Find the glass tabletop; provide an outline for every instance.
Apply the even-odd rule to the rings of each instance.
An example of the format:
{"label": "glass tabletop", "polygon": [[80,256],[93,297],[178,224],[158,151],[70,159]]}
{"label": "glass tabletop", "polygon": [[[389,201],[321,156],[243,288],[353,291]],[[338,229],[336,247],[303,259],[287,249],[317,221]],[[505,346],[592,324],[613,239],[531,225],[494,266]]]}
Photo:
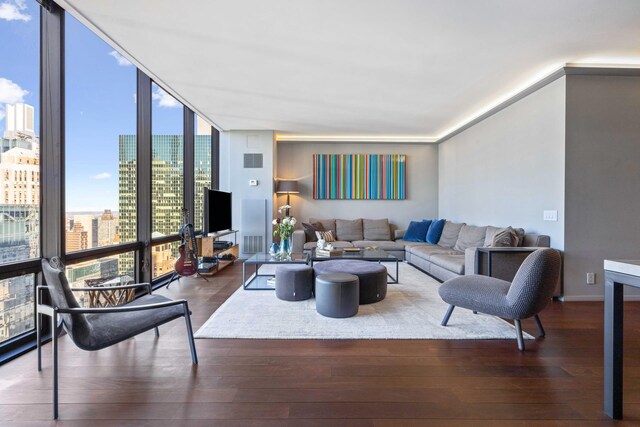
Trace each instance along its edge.
{"label": "glass tabletop", "polygon": [[314,248],[311,256],[312,260],[332,259],[336,258],[343,259],[350,259],[373,260],[394,260],[398,258],[388,253],[384,250],[380,249],[363,249],[359,251],[349,251],[339,250],[340,252],[334,255],[328,256],[321,256],[316,253],[316,249]]}
{"label": "glass tabletop", "polygon": [[268,253],[257,253],[246,260],[244,264],[276,264],[299,263],[306,264],[308,261],[308,255],[305,253],[293,253],[287,257],[281,257],[278,255],[272,255]]}

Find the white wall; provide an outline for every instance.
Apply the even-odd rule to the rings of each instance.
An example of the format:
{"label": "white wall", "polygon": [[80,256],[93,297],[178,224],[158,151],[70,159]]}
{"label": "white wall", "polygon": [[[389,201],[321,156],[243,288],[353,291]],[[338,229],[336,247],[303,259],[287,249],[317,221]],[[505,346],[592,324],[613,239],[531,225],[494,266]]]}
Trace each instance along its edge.
{"label": "white wall", "polygon": [[[267,201],[267,218],[264,225],[266,232],[266,249],[271,243],[271,221],[273,210],[274,175],[276,162],[275,155],[275,136],[273,131],[254,131],[234,130],[220,133],[220,190],[233,192],[232,220],[234,229],[240,229],[239,241],[244,233],[242,226],[242,201],[249,199],[263,199]],[[263,168],[243,168],[244,153],[263,153]],[[250,179],[257,179],[259,184],[255,186],[248,185]],[[241,257],[245,258],[251,255],[240,253]]]}
{"label": "white wall", "polygon": [[[550,235],[552,248],[564,249],[564,185],[565,163],[565,117],[566,81],[564,76],[439,145],[439,217],[474,225],[486,225],[523,227],[526,231]],[[543,221],[543,210],[558,210],[558,222]]]}
{"label": "white wall", "polygon": [[[281,179],[299,179],[300,194],[291,195],[292,215],[305,222],[311,217],[348,219],[365,218],[373,219],[382,218],[389,218],[390,222],[403,230],[411,220],[436,217],[438,210],[438,165],[437,146],[433,144],[394,144],[338,143],[282,142],[278,144],[277,176]],[[407,154],[407,199],[403,200],[313,200],[313,154]],[[287,196],[281,195],[277,201],[278,205],[284,204]]]}

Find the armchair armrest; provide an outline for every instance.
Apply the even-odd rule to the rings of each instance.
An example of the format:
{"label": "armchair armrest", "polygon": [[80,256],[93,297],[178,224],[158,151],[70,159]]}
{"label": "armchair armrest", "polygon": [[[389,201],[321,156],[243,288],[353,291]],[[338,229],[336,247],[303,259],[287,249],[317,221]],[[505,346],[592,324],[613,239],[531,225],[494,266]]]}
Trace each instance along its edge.
{"label": "armchair armrest", "polygon": [[152,285],[149,283],[137,283],[139,284],[134,284],[118,286],[101,287],[99,286],[94,287],[72,288],[69,289],[74,292],[79,291],[89,292],[92,291],[118,290],[129,289],[143,287],[147,288],[148,294],[152,294]]}
{"label": "armchair armrest", "polygon": [[292,235],[292,252],[297,253],[303,253],[304,249],[304,245],[306,242],[306,235],[304,231],[302,230],[295,230]]}
{"label": "armchair armrest", "polygon": [[183,305],[187,306],[187,301],[183,299],[179,300],[175,300],[159,303],[142,305],[130,306],[107,307],[101,308],[54,308],[54,311],[61,314],[86,314],[109,313],[117,313],[139,311],[149,310],[168,307],[178,305]]}

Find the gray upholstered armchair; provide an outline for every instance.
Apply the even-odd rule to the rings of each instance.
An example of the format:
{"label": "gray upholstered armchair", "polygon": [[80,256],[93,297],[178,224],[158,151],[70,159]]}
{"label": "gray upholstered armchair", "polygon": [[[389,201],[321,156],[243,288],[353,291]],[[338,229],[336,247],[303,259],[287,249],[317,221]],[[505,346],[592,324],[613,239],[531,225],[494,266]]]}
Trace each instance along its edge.
{"label": "gray upholstered armchair", "polygon": [[[99,350],[118,343],[141,333],[154,329],[157,337],[159,335],[158,326],[181,317],[185,319],[193,364],[198,364],[187,300],[171,300],[163,296],[151,294],[151,285],[147,283],[115,287],[85,288],[70,288],[64,272],[64,267],[59,258],[55,257],[50,260],[42,259],[42,270],[47,286],[38,286],[37,317],[37,336],[38,370],[41,371],[41,340],[40,333],[43,315],[51,316],[52,322],[53,378],[53,418],[58,419],[58,346],[57,337],[59,333],[58,322],[61,318],[62,325],[76,346],[84,350],[91,351]],[[81,308],[73,294],[74,291],[121,290],[142,287],[147,288],[147,294],[129,303],[115,307],[99,308]],[[42,303],[42,293],[45,289],[49,291],[51,306]]]}
{"label": "gray upholstered armchair", "polygon": [[559,252],[553,249],[538,249],[527,257],[518,270],[512,282],[481,275],[469,275],[451,279],[443,283],[439,289],[439,293],[442,299],[450,305],[441,324],[446,326],[453,311],[456,306],[466,308],[471,310],[514,320],[518,349],[524,352],[524,343],[520,320],[534,316],[541,336],[545,335],[544,329],[538,315],[550,302],[560,275],[561,267],[561,258]]}

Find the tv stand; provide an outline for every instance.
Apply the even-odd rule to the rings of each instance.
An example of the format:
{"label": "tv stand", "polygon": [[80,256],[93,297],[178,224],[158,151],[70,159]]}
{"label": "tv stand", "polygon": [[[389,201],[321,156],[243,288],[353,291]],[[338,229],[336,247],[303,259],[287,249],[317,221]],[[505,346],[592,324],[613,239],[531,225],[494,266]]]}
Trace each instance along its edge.
{"label": "tv stand", "polygon": [[[197,253],[198,257],[215,258],[217,259],[216,265],[207,272],[201,272],[200,274],[204,276],[212,276],[223,269],[233,264],[239,255],[239,246],[237,240],[237,236],[238,230],[226,230],[221,232],[211,233],[205,236],[199,236],[196,238],[198,250]],[[221,250],[215,250],[213,242],[223,237],[233,235],[233,244],[231,247]]]}

